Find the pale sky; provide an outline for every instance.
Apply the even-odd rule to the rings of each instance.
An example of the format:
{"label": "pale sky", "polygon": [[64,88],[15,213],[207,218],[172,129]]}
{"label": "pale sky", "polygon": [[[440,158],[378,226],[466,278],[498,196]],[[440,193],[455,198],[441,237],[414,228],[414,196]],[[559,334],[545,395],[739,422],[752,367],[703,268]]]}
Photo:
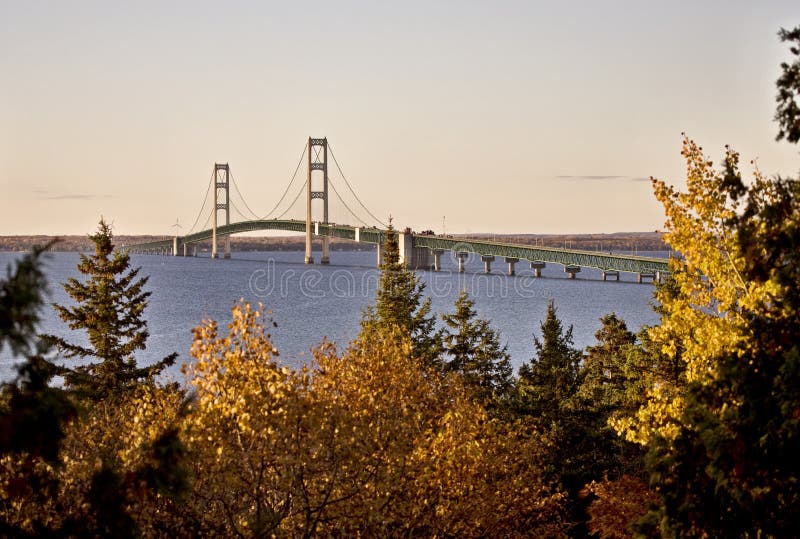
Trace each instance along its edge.
{"label": "pale sky", "polygon": [[[777,38],[779,28],[800,25],[799,0],[749,2],[556,2],[552,1],[370,2],[153,2],[0,0],[0,234],[83,234],[93,231],[101,214],[114,223],[116,234],[169,234],[176,219],[188,229],[200,209],[214,162],[228,162],[249,206],[259,215],[271,209],[287,185],[308,136],[327,137],[350,182],[366,205],[379,217],[393,216],[397,225],[440,231],[445,216],[447,232],[546,233],[644,231],[662,228],[663,215],[645,179],[652,175],[682,185],[681,132],[686,131],[718,161],[727,142],[741,152],[743,163],[755,158],[763,172],[795,176],[800,168],[800,147],[774,141],[775,80],[789,51]],[[359,224],[332,202],[331,221]]]}

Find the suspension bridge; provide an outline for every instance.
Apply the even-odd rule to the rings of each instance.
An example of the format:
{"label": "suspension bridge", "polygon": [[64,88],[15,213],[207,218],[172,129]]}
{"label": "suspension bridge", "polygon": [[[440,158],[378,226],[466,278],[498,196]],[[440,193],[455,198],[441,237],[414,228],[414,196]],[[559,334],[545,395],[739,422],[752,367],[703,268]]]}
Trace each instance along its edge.
{"label": "suspension bridge", "polygon": [[[269,213],[260,217],[252,211],[242,195],[227,163],[215,163],[203,203],[194,224],[187,233],[162,240],[119,247],[132,253],[161,254],[176,256],[196,256],[201,242],[211,241],[211,258],[231,258],[231,235],[256,231],[285,231],[305,234],[305,264],[314,264],[313,238],[321,240],[320,264],[330,263],[330,239],[335,238],[376,245],[378,264],[381,259],[381,250],[388,228],[363,203],[344,174],[326,138],[308,138],[295,171],[281,197]],[[467,256],[480,256],[485,272],[490,273],[492,262],[506,263],[508,275],[515,275],[516,264],[522,261],[529,263],[536,277],[541,277],[541,270],[548,263],[561,265],[571,279],[585,267],[601,270],[603,280],[618,279],[621,271],[637,274],[640,283],[646,280],[658,281],[669,271],[668,259],[527,245],[421,233],[406,229],[397,231],[402,261],[411,269],[441,270],[441,254],[452,252],[458,262],[458,271],[463,273]],[[332,191],[345,217],[360,224],[338,224],[330,221],[329,195]],[[305,219],[288,218],[296,207],[305,192]],[[339,188],[329,175],[329,157],[333,159],[338,175],[343,181]],[[209,195],[213,192],[210,210],[203,226],[197,227],[205,213]],[[231,185],[244,207],[243,212],[231,197]],[[301,184],[297,177],[305,160],[305,182]],[[231,223],[231,210],[235,211],[241,219]],[[314,212],[315,201],[319,201],[323,208]],[[297,191],[293,199],[289,193]]]}

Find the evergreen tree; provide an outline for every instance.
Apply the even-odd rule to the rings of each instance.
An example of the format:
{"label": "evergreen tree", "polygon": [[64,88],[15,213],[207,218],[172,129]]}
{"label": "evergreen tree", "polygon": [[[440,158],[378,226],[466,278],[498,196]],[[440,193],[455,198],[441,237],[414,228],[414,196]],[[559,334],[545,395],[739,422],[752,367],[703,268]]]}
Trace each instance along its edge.
{"label": "evergreen tree", "polygon": [[477,312],[473,309],[474,301],[470,299],[466,291],[462,291],[455,304],[456,311],[452,314],[441,315],[446,326],[443,337],[445,357],[445,371],[453,371],[461,373],[469,384],[476,389],[477,397],[486,404],[495,404],[507,394],[512,384],[512,367],[506,345],[500,345],[500,335],[490,327],[488,321],[476,318]]}
{"label": "evergreen tree", "polygon": [[89,347],[71,343],[63,338],[51,335],[44,337],[69,358],[86,358],[99,361],[82,364],[64,372],[65,386],[76,394],[95,400],[111,397],[134,387],[141,381],[150,380],[165,368],[172,365],[177,357],[174,353],[147,367],[138,367],[134,353],[145,349],[148,333],[143,315],[150,292],[143,291],[148,277],[138,278],[139,268],[130,269],[129,253],[114,250],[112,233],[109,226],[101,219],[97,234],[91,236],[96,252],[91,256],[81,255],[78,270],[88,278],[85,282],[72,278],[62,286],[76,302],[75,306],[69,307],[53,304],[59,316],[72,329],[82,329],[88,333]]}
{"label": "evergreen tree", "polygon": [[427,367],[441,368],[442,341],[441,332],[435,329],[436,318],[431,314],[430,298],[423,299],[424,285],[413,271],[409,270],[400,259],[398,236],[390,222],[384,242],[383,260],[380,266],[380,280],[376,295],[376,305],[367,309],[362,320],[362,332],[366,331],[399,329],[402,334],[410,337],[412,344],[412,354]]}
{"label": "evergreen tree", "polygon": [[559,418],[562,409],[568,408],[572,403],[579,386],[580,363],[582,355],[581,351],[573,347],[572,327],[565,331],[558,317],[554,303],[549,301],[545,321],[541,324],[542,340],[534,335],[535,358],[520,367],[518,385],[523,413],[540,417],[548,422]]}
{"label": "evergreen tree", "polygon": [[[601,327],[595,334],[596,344],[587,348],[583,361],[576,410],[580,415],[589,453],[583,456],[583,483],[615,480],[629,481],[631,476],[639,477],[644,475],[644,453],[639,446],[618,437],[609,421],[621,415],[630,414],[634,407],[641,403],[642,384],[652,370],[652,359],[642,347],[637,344],[635,335],[629,331],[625,322],[615,314],[611,313],[601,317]],[[624,473],[629,475],[626,479],[621,479]],[[647,511],[643,508],[640,515]]]}
{"label": "evergreen tree", "polygon": [[776,82],[778,90],[777,101],[778,105],[774,119],[779,123],[778,141],[784,138],[789,142],[794,143],[800,142],[800,25],[791,30],[781,29],[779,33],[782,42],[794,42],[790,49],[796,59],[791,63],[785,62],[781,64],[782,73]]}
{"label": "evergreen tree", "polygon": [[552,447],[546,461],[547,477],[561,484],[567,493],[570,520],[569,535],[579,538],[586,535],[588,518],[586,510],[590,501],[581,493],[585,484],[598,477],[598,467],[602,468],[604,454],[597,442],[597,415],[581,407],[577,393],[581,382],[581,351],[573,347],[572,326],[565,331],[552,301],[548,305],[545,321],[541,324],[542,338],[534,338],[536,358],[520,367],[515,400],[516,413],[530,416],[540,424],[552,442]]}
{"label": "evergreen tree", "polygon": [[625,376],[624,365],[624,359],[636,341],[635,335],[629,331],[625,322],[614,313],[605,315],[601,319],[601,327],[596,333],[597,344],[589,347],[583,361],[582,374],[582,381],[579,391],[580,396],[591,403],[594,408],[609,410],[617,409],[621,404],[627,380]]}

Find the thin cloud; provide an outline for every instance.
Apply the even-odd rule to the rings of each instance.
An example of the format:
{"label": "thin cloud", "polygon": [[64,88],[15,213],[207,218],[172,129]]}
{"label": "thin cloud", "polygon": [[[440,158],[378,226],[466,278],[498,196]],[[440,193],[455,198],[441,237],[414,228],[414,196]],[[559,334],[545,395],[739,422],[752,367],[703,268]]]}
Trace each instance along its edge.
{"label": "thin cloud", "polygon": [[88,200],[107,199],[112,198],[111,195],[104,194],[102,195],[77,193],[65,194],[57,194],[44,190],[35,190],[32,192],[40,198],[46,200]]}
{"label": "thin cloud", "polygon": [[588,181],[598,181],[619,179],[624,178],[623,176],[609,175],[560,175],[555,177],[559,179],[571,180]]}
{"label": "thin cloud", "polygon": [[575,181],[625,181],[644,182],[649,181],[649,178],[641,177],[636,177],[625,175],[559,175],[555,177],[560,180]]}

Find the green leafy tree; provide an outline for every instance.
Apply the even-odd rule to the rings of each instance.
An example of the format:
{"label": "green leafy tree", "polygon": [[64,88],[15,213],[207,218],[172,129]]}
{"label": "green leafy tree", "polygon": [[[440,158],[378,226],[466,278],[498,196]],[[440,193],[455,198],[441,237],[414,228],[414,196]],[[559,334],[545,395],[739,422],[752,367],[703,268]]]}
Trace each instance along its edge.
{"label": "green leafy tree", "polygon": [[777,107],[775,118],[779,125],[777,140],[785,139],[792,143],[800,142],[800,25],[791,30],[781,29],[779,33],[781,41],[793,43],[789,48],[795,59],[792,63],[785,62],[781,64],[782,74],[775,83],[778,89],[777,100]]}
{"label": "green leafy tree", "polygon": [[91,256],[81,255],[78,270],[87,277],[85,283],[73,278],[62,286],[77,304],[69,307],[53,304],[59,316],[72,329],[85,330],[88,335],[89,347],[72,343],[61,337],[50,335],[45,337],[68,358],[90,359],[89,362],[64,371],[65,386],[77,394],[95,400],[111,397],[133,388],[141,381],[151,379],[175,361],[177,354],[172,354],[148,367],[138,367],[135,352],[145,349],[148,333],[143,315],[150,292],[143,290],[148,277],[138,278],[139,268],[131,269],[129,253],[114,250],[112,231],[102,219],[96,234],[91,236],[96,252]]}
{"label": "green leafy tree", "polygon": [[441,315],[445,325],[443,338],[445,357],[444,367],[446,371],[454,371],[462,374],[469,385],[475,389],[477,397],[486,404],[495,405],[507,395],[512,385],[512,367],[506,345],[501,345],[499,333],[491,328],[488,321],[476,318],[477,314],[474,308],[474,301],[470,299],[466,291],[462,291],[455,303],[455,310],[453,314]]}
{"label": "green leafy tree", "polygon": [[428,367],[439,368],[441,363],[442,341],[441,332],[437,330],[435,317],[431,313],[430,298],[423,299],[425,286],[413,271],[409,270],[400,259],[398,236],[391,223],[385,236],[383,260],[380,266],[380,280],[376,295],[376,305],[366,310],[362,322],[362,333],[378,329],[391,331],[395,327],[399,329],[401,334],[409,336],[412,343],[412,354]]}

